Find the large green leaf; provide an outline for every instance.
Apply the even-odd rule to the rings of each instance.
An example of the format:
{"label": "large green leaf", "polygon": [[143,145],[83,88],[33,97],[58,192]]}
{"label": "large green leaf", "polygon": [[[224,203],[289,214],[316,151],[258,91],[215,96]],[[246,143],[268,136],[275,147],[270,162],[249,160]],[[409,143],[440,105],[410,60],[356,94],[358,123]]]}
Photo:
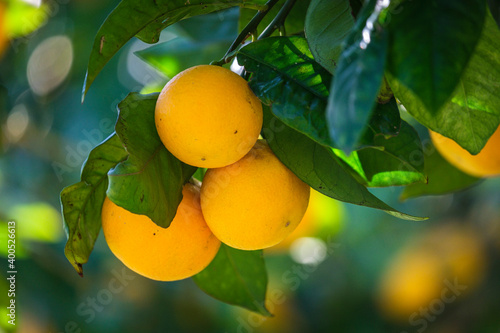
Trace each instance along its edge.
{"label": "large green leaf", "polygon": [[341,201],[354,204],[383,210],[396,217],[408,220],[420,220],[424,219],[399,212],[382,201],[369,192],[366,187],[359,183],[343,166],[342,160],[335,155],[331,148],[323,146],[287,126],[277,118],[273,116],[269,109],[264,107],[264,118],[263,135],[267,140],[270,147],[279,159],[302,180],[318,191],[328,196]]}
{"label": "large green leaf", "polygon": [[428,177],[428,183],[420,184],[413,184],[405,188],[401,195],[401,200],[427,195],[441,195],[458,191],[467,188],[480,181],[480,179],[464,173],[447,162],[437,151],[432,145],[428,145],[426,151],[428,152],[425,156],[425,171]]}
{"label": "large green leaf", "polygon": [[418,134],[413,127],[401,120],[396,100],[392,99],[384,104],[377,104],[360,140],[358,150],[346,155],[343,150],[333,149],[334,153],[350,166],[355,172],[354,176],[363,184],[371,187],[380,187],[406,185],[427,180],[424,173],[422,145]]}
{"label": "large green leaf", "polygon": [[388,27],[390,34],[388,65],[389,72],[420,99],[425,107],[432,113],[437,113],[449,99],[455,89],[479,39],[484,22],[486,10],[486,2],[482,0],[463,0],[459,1],[439,0],[422,0],[420,1],[403,1],[398,10],[398,14],[392,15]]}
{"label": "large green leaf", "polygon": [[169,28],[179,36],[176,38],[134,53],[140,58],[170,78],[182,71],[195,65],[206,64],[221,58],[237,36],[238,15],[239,11],[235,8],[220,12],[197,16],[181,21]]}
{"label": "large green leaf", "polygon": [[200,288],[208,294],[224,302],[240,306],[259,313],[266,316],[271,316],[265,306],[265,299],[268,279],[264,260],[262,250],[256,251],[246,251],[235,249],[221,243],[221,246],[216,256],[207,268],[193,277],[193,279]]}
{"label": "large green leaf", "polygon": [[82,265],[86,263],[93,248],[101,227],[101,211],[104,200],[106,196],[106,190],[108,186],[108,171],[126,158],[128,154],[122,145],[117,135],[113,134],[91,151],[83,167],[81,177],[81,181],[73,185],[66,187],[61,193],[61,206],[64,223],[68,237],[68,240],[65,247],[65,254],[67,258],[79,274],[83,275]]}
{"label": "large green leaf", "polygon": [[[194,4],[190,1],[179,4],[180,8],[174,10],[174,14],[167,12],[157,17],[135,36],[147,43],[157,42],[159,40],[160,32],[167,27],[183,19],[197,15],[202,15],[218,11],[237,6],[244,8],[250,8],[256,10],[260,10],[267,7],[265,7],[266,0],[238,0],[234,1],[228,0],[224,0],[220,1],[207,1],[201,2],[197,1]],[[214,31],[215,34],[218,31]]]}
{"label": "large green leaf", "polygon": [[493,18],[488,14],[481,37],[475,51],[450,100],[437,112],[433,112],[427,108],[423,102],[397,78],[390,75],[388,77],[392,90],[408,111],[413,116],[420,122],[431,129],[453,139],[463,147],[473,154],[477,154],[482,148],[500,123],[500,86],[499,82],[500,72],[500,32]]}
{"label": "large green leaf", "polygon": [[333,74],[342,50],[341,44],[354,26],[354,19],[349,0],[312,0],[307,12],[305,23],[305,32],[310,49],[316,60],[320,64]]}
{"label": "large green leaf", "polygon": [[372,13],[371,6],[366,6],[362,11],[355,28],[346,40],[346,46],[340,57],[330,91],[326,113],[330,135],[339,148],[349,153],[353,150],[360,139],[375,106],[384,75],[388,42],[386,30],[378,22],[378,18],[384,7],[377,5]]}
{"label": "large green leaf", "polygon": [[382,136],[387,139],[398,135],[400,131],[402,122],[399,109],[397,103],[393,97],[387,103],[379,104],[381,103],[376,104],[360,141],[360,146],[372,146],[376,145],[375,142],[377,136]]}
{"label": "large green leaf", "polygon": [[399,134],[395,137],[386,138],[381,135],[375,136],[373,142],[374,147],[363,148],[346,156],[343,152],[336,149],[334,150],[335,154],[341,158],[359,174],[363,180],[365,185],[375,187],[398,186],[412,184],[418,182],[426,182],[426,177],[424,171],[424,165],[422,145],[418,135],[414,128],[402,120]]}
{"label": "large green leaf", "polygon": [[306,39],[301,37],[271,37],[250,44],[242,48],[238,53],[237,58],[239,63],[244,66],[246,70],[252,73],[250,85],[257,96],[266,104],[272,104],[274,114],[289,126],[296,129],[316,141],[326,145],[332,145],[325,122],[325,109],[331,78],[331,74],[327,71],[314,60],[308,46]]}
{"label": "large green leaf", "polygon": [[83,92],[83,96],[104,66],[125,43],[137,34],[144,42],[156,43],[162,30],[168,26],[188,17],[205,14],[236,6],[246,6],[260,8],[262,1],[244,0],[192,0],[188,1],[182,0],[122,0],[106,19],[96,35],[90,56]]}
{"label": "large green leaf", "polygon": [[107,192],[108,197],[116,204],[136,214],[146,215],[159,226],[165,228],[169,226],[175,215],[179,204],[182,199],[182,187],[195,172],[196,168],[182,163],[167,150],[162,143],[156,131],[154,116],[156,100],[159,94],[143,95],[136,93],[130,93],[118,106],[120,112],[116,127],[116,132],[129,154],[128,158],[119,164],[109,172],[109,186]]}

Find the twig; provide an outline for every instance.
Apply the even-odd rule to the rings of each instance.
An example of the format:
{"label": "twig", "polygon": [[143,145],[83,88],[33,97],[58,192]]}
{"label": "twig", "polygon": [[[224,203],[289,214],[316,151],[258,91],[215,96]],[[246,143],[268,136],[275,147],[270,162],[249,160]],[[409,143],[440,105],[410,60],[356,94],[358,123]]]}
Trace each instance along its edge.
{"label": "twig", "polygon": [[264,10],[259,10],[255,16],[248,23],[233,42],[223,57],[218,61],[212,62],[213,65],[222,65],[230,62],[233,57],[231,53],[235,51],[241,43],[247,39],[249,35],[254,35],[258,25],[262,20],[269,12],[279,0],[269,0],[266,4]]}
{"label": "twig", "polygon": [[290,12],[296,1],[297,0],[287,0],[283,6],[275,17],[272,21],[260,35],[258,38],[258,40],[268,37],[277,29],[278,29],[284,25],[284,22],[286,18]]}

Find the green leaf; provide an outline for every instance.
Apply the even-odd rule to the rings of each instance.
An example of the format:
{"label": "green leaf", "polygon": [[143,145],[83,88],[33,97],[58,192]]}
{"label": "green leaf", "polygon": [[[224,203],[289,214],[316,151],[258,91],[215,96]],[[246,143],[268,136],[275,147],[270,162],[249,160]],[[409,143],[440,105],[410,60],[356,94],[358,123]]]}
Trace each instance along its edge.
{"label": "green leaf", "polygon": [[286,124],[322,144],[333,145],[328,133],[325,118],[325,109],[331,78],[331,74],[327,71],[314,60],[308,47],[307,40],[301,37],[270,37],[250,44],[240,49],[237,55],[238,62],[253,74],[249,83],[255,94],[260,98],[263,103],[273,106],[272,112]]}
{"label": "green leaf", "polygon": [[[241,8],[249,8],[255,10],[260,10],[265,8],[266,0],[238,0],[234,1],[228,0],[217,1],[211,0],[202,2],[198,1],[192,3],[191,1],[182,3],[180,1],[172,0],[169,2],[177,2],[176,6],[181,6],[173,10],[173,12],[167,12],[158,16],[153,20],[135,36],[147,43],[153,43],[158,41],[161,31],[167,27],[183,19],[199,15],[203,15],[214,12],[218,12],[228,8],[238,6]],[[167,0],[162,0],[166,2]]]}
{"label": "green leaf", "polygon": [[108,171],[127,157],[127,152],[123,147],[117,135],[113,134],[91,151],[83,167],[80,182],[65,188],[61,193],[61,206],[64,224],[68,238],[65,248],[65,255],[78,273],[83,276],[82,265],[86,263],[93,248],[101,227],[101,211],[104,200],[106,196],[106,190],[108,186]]}
{"label": "green leaf", "polygon": [[240,306],[259,313],[266,316],[271,316],[265,305],[265,299],[268,279],[264,260],[262,250],[256,251],[246,251],[235,249],[221,243],[221,246],[215,258],[204,270],[193,277],[196,284],[205,292],[215,298],[227,303]]}
{"label": "green leaf", "polygon": [[373,143],[374,147],[363,148],[346,156],[342,151],[335,149],[334,153],[341,158],[359,174],[363,180],[365,185],[373,187],[400,186],[427,181],[424,171],[424,165],[422,145],[418,135],[414,128],[403,120],[398,135],[387,139],[383,136],[379,135],[375,137]]}
{"label": "green leaf", "polygon": [[488,14],[480,40],[470,61],[451,98],[439,112],[432,112],[426,108],[422,101],[407,88],[396,78],[389,75],[388,77],[391,88],[410,114],[423,124],[432,130],[451,138],[472,154],[477,154],[482,148],[500,123],[500,85],[499,81],[500,73],[500,32],[493,18]]}
{"label": "green leaf", "polygon": [[165,228],[169,226],[175,215],[179,204],[182,199],[182,187],[195,172],[196,168],[182,163],[167,150],[162,143],[156,131],[154,116],[156,101],[159,94],[143,95],[136,93],[130,93],[118,106],[120,112],[115,131],[129,154],[128,158],[119,164],[109,172],[109,186],[107,192],[108,197],[116,204],[136,214],[146,215],[159,226]]}
{"label": "green leaf", "polygon": [[288,127],[271,113],[269,109],[264,107],[264,119],[263,134],[272,150],[281,161],[301,179],[316,190],[332,198],[349,203],[383,210],[392,215],[402,219],[419,221],[426,219],[402,213],[389,206],[369,192],[366,187],[361,184],[344,168],[342,160],[336,156],[330,148],[321,145],[302,134]]}
{"label": "green leaf", "polygon": [[179,37],[134,53],[140,58],[170,78],[182,71],[186,69],[197,65],[209,63],[222,57],[230,46],[232,42],[237,36],[237,28],[239,15],[239,11],[236,7],[220,12],[192,17],[181,21],[168,29],[175,32]]}
{"label": "green leaf", "polygon": [[486,4],[485,0],[463,0],[459,1],[439,0],[423,0],[419,1],[403,1],[397,9],[398,13],[391,16],[388,26],[390,37],[388,63],[388,70],[393,77],[417,96],[430,114],[436,114],[445,104],[453,93],[466,66],[473,53],[479,39],[485,18]]}
{"label": "green leaf", "polygon": [[349,0],[313,0],[308,8],[305,23],[305,33],[312,53],[316,61],[333,74],[342,50],[341,44],[354,26],[354,19]]}
{"label": "green leaf", "polygon": [[162,30],[168,26],[188,17],[205,14],[236,6],[260,7],[262,1],[242,0],[192,0],[188,1],[182,0],[122,0],[106,19],[100,28],[95,38],[90,57],[83,89],[83,98],[98,74],[105,65],[126,42],[136,35],[146,42],[151,43],[156,43]]}
{"label": "green leaf", "polygon": [[407,186],[401,194],[400,199],[405,200],[416,197],[427,195],[442,195],[458,191],[469,187],[479,182],[481,179],[469,175],[459,170],[447,162],[430,143],[426,150],[430,153],[425,155],[425,171],[428,177],[428,183],[424,184],[415,184]]}
{"label": "green leaf", "polygon": [[360,144],[367,146],[377,145],[373,142],[377,136],[382,136],[387,139],[398,135],[400,130],[402,121],[397,103],[394,98],[393,98],[386,103],[382,104],[376,104],[361,140]]}
{"label": "green leaf", "polygon": [[370,16],[368,12],[371,5],[362,10],[360,17],[367,17],[366,21],[358,19],[357,27],[347,38],[347,46],[342,53],[330,90],[326,114],[330,136],[335,142],[338,148],[342,149],[348,153],[352,151],[358,143],[375,106],[384,75],[388,40],[386,31],[378,22],[378,18],[383,7],[378,5]]}

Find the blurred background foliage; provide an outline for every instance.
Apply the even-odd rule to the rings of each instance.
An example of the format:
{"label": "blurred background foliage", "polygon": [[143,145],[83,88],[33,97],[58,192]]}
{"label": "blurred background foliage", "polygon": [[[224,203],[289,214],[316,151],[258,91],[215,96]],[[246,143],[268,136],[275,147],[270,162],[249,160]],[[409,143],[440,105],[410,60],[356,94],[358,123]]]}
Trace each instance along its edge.
{"label": "blurred background foliage", "polygon": [[[110,253],[101,234],[81,279],[64,256],[65,237],[60,214],[59,194],[63,187],[78,181],[81,166],[89,151],[113,131],[117,103],[131,91],[153,92],[159,90],[169,78],[184,68],[220,59],[237,32],[240,14],[234,10],[186,20],[167,29],[162,35],[161,44],[150,46],[134,39],[111,60],[81,105],[81,92],[88,58],[96,30],[118,1],[102,0],[50,0],[42,2],[13,0],[0,3],[0,124],[0,256],[6,257],[7,221],[17,221],[17,328],[19,332],[398,332],[500,332],[500,292],[500,182],[498,178],[485,180],[465,191],[453,194],[399,201],[402,188],[372,189],[375,194],[401,211],[432,218],[424,222],[403,221],[378,211],[340,203],[313,193],[309,210],[300,231],[282,245],[265,251],[269,280],[267,307],[275,316],[267,318],[219,302],[202,293],[190,279],[173,283],[164,283],[148,280],[128,270]],[[0,331],[11,331],[5,316],[7,300],[6,263],[0,272]],[[427,129],[413,123],[425,144],[428,139]]]}

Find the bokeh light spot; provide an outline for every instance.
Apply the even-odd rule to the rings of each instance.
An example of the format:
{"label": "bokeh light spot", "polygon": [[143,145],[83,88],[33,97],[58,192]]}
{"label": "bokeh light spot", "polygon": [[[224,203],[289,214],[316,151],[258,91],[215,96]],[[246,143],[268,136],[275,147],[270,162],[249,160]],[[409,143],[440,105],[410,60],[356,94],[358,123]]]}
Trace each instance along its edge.
{"label": "bokeh light spot", "polygon": [[290,254],[293,260],[301,264],[309,264],[316,265],[320,263],[325,260],[327,253],[327,248],[324,242],[320,239],[312,237],[303,237],[294,241],[290,247]]}
{"label": "bokeh light spot", "polygon": [[67,36],[62,35],[48,38],[39,44],[30,56],[27,67],[28,82],[32,91],[39,96],[43,96],[48,94],[57,88],[65,80],[69,73],[73,62],[73,47],[71,41]]}
{"label": "bokeh light spot", "polygon": [[29,123],[29,115],[26,106],[23,104],[18,104],[13,108],[8,117],[6,123],[6,133],[7,137],[10,142],[17,142],[22,138],[25,133]]}

